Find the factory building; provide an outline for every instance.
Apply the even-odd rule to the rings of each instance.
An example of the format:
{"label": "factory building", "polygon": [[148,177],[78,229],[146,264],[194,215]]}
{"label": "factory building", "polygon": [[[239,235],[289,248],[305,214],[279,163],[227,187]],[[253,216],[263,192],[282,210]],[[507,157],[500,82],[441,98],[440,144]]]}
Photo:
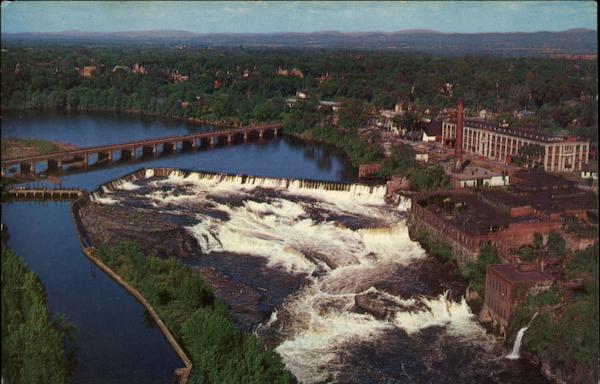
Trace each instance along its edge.
{"label": "factory building", "polygon": [[[544,155],[538,161],[547,172],[580,172],[585,164],[589,162],[589,142],[581,140],[574,136],[553,136],[523,128],[510,127],[505,124],[497,124],[477,119],[463,119],[462,135],[456,135],[460,121],[446,121],[442,123],[442,142],[444,146],[454,147],[458,144],[463,152],[486,157],[505,163],[510,163],[514,157],[519,155],[519,149],[526,145],[537,144],[544,148]],[[462,121],[462,115],[457,117]]]}

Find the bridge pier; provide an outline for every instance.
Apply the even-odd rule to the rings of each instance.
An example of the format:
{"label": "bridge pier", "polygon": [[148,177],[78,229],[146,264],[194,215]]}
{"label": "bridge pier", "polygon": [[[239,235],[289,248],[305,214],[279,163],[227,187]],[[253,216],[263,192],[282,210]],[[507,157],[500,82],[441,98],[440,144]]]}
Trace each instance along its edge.
{"label": "bridge pier", "polygon": [[174,149],[174,144],[172,143],[163,143],[163,153],[172,153]]}
{"label": "bridge pier", "polygon": [[121,159],[128,160],[133,158],[134,156],[135,158],[135,149],[129,148],[124,148],[120,150],[121,152]]}
{"label": "bridge pier", "polygon": [[62,159],[58,158],[60,159],[49,159],[47,163],[47,167],[49,171],[50,170],[61,172],[62,170]]}
{"label": "bridge pier", "polygon": [[231,145],[233,140],[232,136],[230,135],[227,136],[227,141],[228,145]]}
{"label": "bridge pier", "polygon": [[34,175],[35,173],[35,162],[33,161],[29,162],[20,164],[20,173],[23,175]]}
{"label": "bridge pier", "polygon": [[259,132],[259,138],[262,139],[263,139],[264,133],[262,129],[260,129]]}
{"label": "bridge pier", "polygon": [[274,136],[277,137],[278,135],[278,130],[276,127],[273,131]]}
{"label": "bridge pier", "polygon": [[156,157],[157,155],[157,145],[152,145],[154,146],[143,146],[142,149],[142,155],[145,156],[150,156]]}
{"label": "bridge pier", "polygon": [[218,143],[218,137],[214,136],[213,136],[211,137],[210,138],[210,146],[213,147]]}
{"label": "bridge pier", "polygon": [[244,136],[243,137],[244,143],[247,143],[248,139],[248,133],[246,132],[244,132]]}
{"label": "bridge pier", "polygon": [[196,146],[195,144],[195,140],[190,140],[188,141],[183,141],[182,144],[182,150],[189,150],[194,151]]}
{"label": "bridge pier", "polygon": [[112,161],[112,151],[107,151],[109,152],[99,152],[98,155],[98,162],[105,161],[105,160],[109,162],[107,163],[111,163]]}

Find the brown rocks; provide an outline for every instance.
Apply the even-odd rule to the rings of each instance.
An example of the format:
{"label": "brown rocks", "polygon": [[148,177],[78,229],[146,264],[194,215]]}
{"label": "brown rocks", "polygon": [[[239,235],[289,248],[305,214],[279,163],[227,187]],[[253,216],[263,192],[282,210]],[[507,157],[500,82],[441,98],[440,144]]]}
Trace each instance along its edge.
{"label": "brown rocks", "polygon": [[148,213],[131,207],[100,205],[89,203],[80,210],[81,220],[88,233],[93,244],[114,244],[120,241],[135,241],[146,254],[154,253],[164,257],[174,256],[184,258],[192,256],[197,246],[196,241],[185,229],[174,224],[159,215]]}

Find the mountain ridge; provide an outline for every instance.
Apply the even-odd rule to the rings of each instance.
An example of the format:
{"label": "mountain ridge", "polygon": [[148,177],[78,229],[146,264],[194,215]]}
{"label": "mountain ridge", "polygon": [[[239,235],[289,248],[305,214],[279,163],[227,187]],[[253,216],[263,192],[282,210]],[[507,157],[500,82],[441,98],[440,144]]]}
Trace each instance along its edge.
{"label": "mountain ridge", "polygon": [[449,33],[423,29],[417,30],[401,30],[393,32],[350,32],[330,31],[308,32],[252,33],[231,33],[223,32],[199,33],[182,30],[163,30],[121,31],[109,32],[72,30],[57,32],[36,32],[2,33],[2,45],[14,43],[19,44],[39,44],[52,43],[98,45],[126,45],[130,44],[163,45],[184,45],[194,47],[204,47],[295,48],[419,51],[440,54],[462,54],[475,53],[508,55],[597,55],[597,30],[580,28],[561,31],[456,33]]}

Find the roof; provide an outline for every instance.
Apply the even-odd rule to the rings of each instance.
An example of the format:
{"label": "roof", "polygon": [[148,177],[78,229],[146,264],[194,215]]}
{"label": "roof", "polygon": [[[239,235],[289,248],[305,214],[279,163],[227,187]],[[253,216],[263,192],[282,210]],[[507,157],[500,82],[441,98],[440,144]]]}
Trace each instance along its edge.
{"label": "roof", "polygon": [[541,190],[556,189],[574,187],[575,183],[562,177],[543,172],[532,172],[523,171],[517,172],[513,175],[513,185],[517,185],[519,189],[528,190]]}
{"label": "roof", "polygon": [[528,264],[504,264],[488,265],[488,270],[495,272],[506,280],[512,283],[524,283],[533,284],[537,283],[546,284],[553,284],[553,278],[538,270],[536,265],[527,263]]}
{"label": "roof", "polygon": [[589,172],[597,173],[598,169],[598,164],[595,162],[591,162],[582,166],[582,171]]}
{"label": "roof", "polygon": [[430,121],[432,122],[425,123],[424,126],[424,130],[428,137],[429,136],[441,136],[442,134],[442,125],[441,121]]}
{"label": "roof", "polygon": [[[502,127],[498,124],[485,120],[473,118],[464,119],[464,126],[468,127],[479,128],[490,131],[496,132],[510,136],[518,137],[546,143],[567,141],[569,137],[561,136],[555,136],[529,128],[523,127]],[[456,123],[456,117],[449,120],[452,123]]]}

